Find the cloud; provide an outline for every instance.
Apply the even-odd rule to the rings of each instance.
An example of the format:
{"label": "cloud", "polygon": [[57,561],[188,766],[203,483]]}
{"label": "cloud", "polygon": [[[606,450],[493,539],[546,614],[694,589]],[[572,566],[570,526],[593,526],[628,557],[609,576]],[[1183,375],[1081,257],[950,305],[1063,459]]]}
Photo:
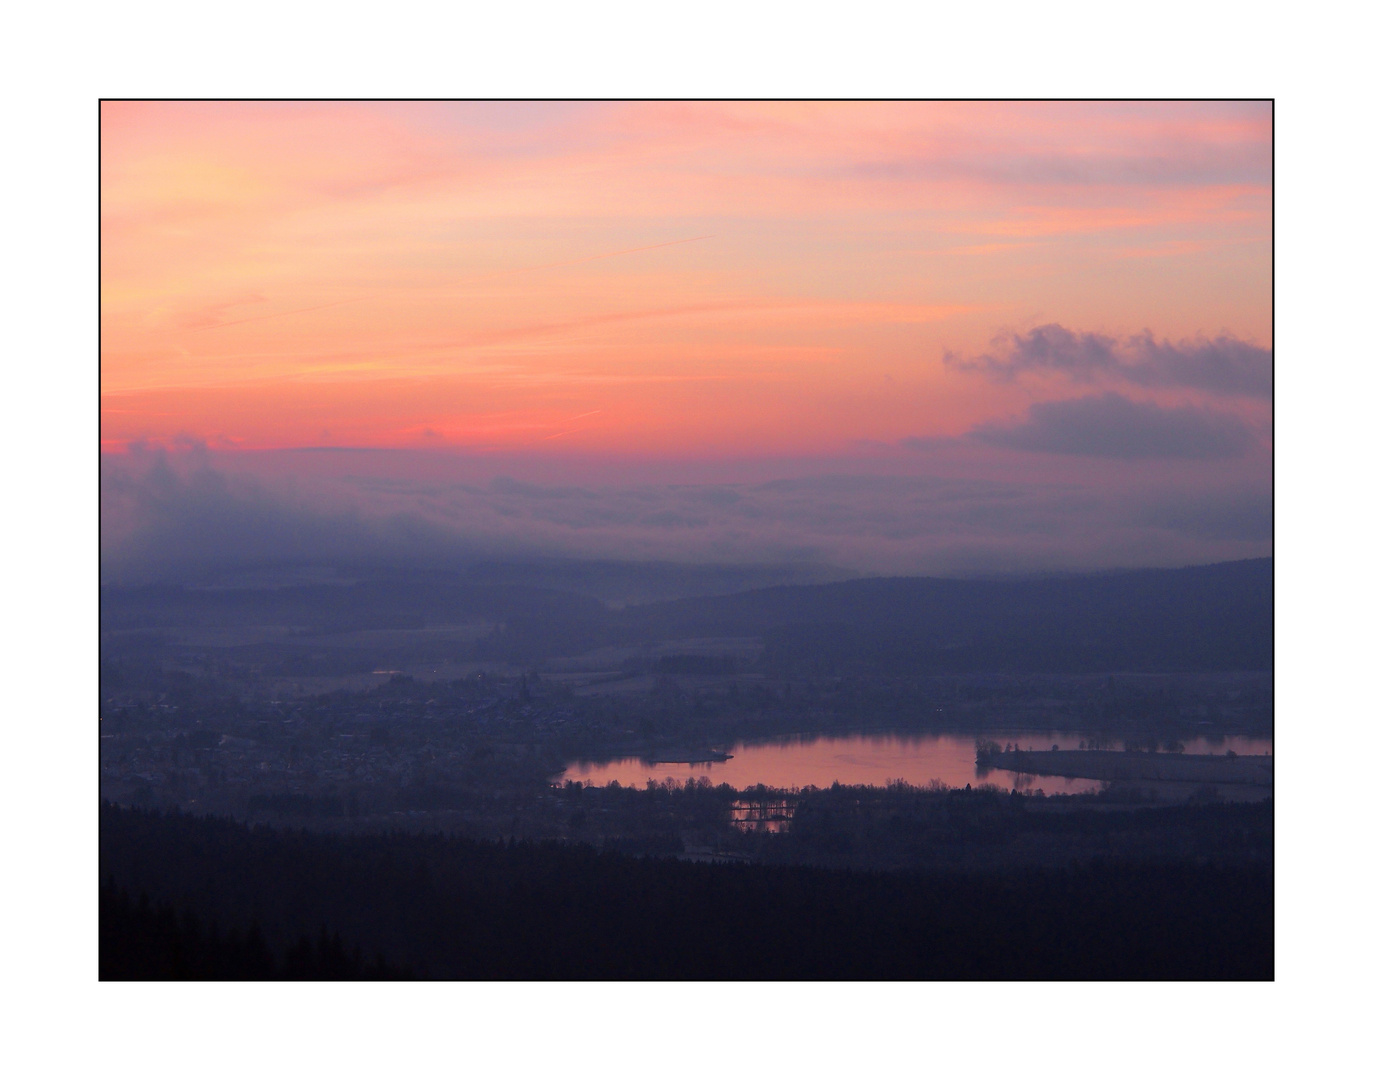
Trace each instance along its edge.
{"label": "cloud", "polygon": [[984,424],[970,431],[969,437],[993,446],[1013,450],[1120,459],[1182,459],[1199,460],[1235,457],[1243,454],[1256,442],[1252,430],[1237,416],[1189,406],[1167,408],[1148,402],[1136,402],[1112,392],[1096,396],[1034,404],[1021,422]]}
{"label": "cloud", "polygon": [[1199,338],[1176,344],[1166,341],[1159,342],[1147,331],[1128,340],[1125,351],[1133,360],[1122,368],[1125,377],[1142,386],[1183,386],[1205,390],[1213,393],[1271,399],[1273,392],[1273,352],[1229,337],[1211,339]]}
{"label": "cloud", "polygon": [[1071,331],[1056,323],[1040,325],[1023,334],[1003,334],[993,339],[991,351],[969,359],[948,351],[944,356],[945,365],[957,371],[979,374],[998,382],[1013,382],[1025,374],[1063,375],[1076,382],[1121,381],[1143,387],[1186,387],[1220,395],[1271,399],[1273,391],[1273,351],[1224,335],[1215,338],[1199,337],[1181,341],[1158,340],[1147,330],[1122,340],[1101,334]]}
{"label": "cloud", "polygon": [[1066,149],[1057,153],[952,153],[936,159],[926,155],[863,160],[840,168],[841,174],[883,180],[906,182],[925,180],[1050,187],[1118,187],[1139,185],[1153,189],[1173,187],[1196,187],[1227,185],[1266,186],[1272,183],[1272,161],[1269,147],[1257,140],[1221,151],[1214,147],[1173,146],[1172,153],[1160,154],[1142,146],[1137,153],[1076,152]]}

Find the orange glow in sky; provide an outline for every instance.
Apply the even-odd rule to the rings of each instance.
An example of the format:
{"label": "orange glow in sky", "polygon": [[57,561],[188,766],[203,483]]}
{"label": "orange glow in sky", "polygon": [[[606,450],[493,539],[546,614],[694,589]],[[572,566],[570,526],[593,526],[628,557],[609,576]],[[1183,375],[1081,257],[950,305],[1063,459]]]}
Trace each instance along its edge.
{"label": "orange glow in sky", "polygon": [[[986,355],[997,337],[1049,324],[1124,341],[1147,330],[1164,343],[1223,337],[1271,349],[1271,108],[1268,104],[784,103],[114,103],[101,108],[101,410],[104,447],[190,436],[223,450],[348,446],[701,458],[733,454],[838,454],[858,445],[951,437],[1063,395],[1063,385],[1044,378],[979,379],[945,359]],[[1204,387],[1138,381],[1127,393],[1171,407],[1205,404]],[[1246,398],[1229,407],[1261,420],[1269,406]]]}

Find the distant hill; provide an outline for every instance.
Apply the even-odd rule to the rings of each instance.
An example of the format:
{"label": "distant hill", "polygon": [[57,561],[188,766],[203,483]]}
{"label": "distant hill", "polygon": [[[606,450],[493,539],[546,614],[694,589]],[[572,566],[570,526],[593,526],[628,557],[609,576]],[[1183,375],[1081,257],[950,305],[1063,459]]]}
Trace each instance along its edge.
{"label": "distant hill", "polygon": [[[1019,579],[870,578],[819,584],[777,586],[715,596],[699,596],[614,609],[577,589],[575,576],[563,586],[402,576],[290,587],[213,589],[166,586],[101,590],[102,630],[123,633],[121,648],[161,648],[137,632],[192,627],[292,626],[307,634],[373,629],[420,628],[482,618],[497,627],[490,636],[460,647],[472,660],[501,660],[530,666],[608,645],[646,648],[688,638],[754,637],[763,639],[762,668],[777,675],[1007,673],[1268,671],[1273,667],[1273,562],[1271,558],[1172,570],[1141,570]],[[370,657],[349,661],[366,669]]]}
{"label": "distant hill", "polygon": [[645,634],[663,637],[761,635],[765,641],[764,666],[778,673],[832,673],[861,670],[905,671],[913,673],[1019,671],[1055,672],[1271,670],[1273,663],[1273,562],[1271,558],[1172,570],[1140,570],[1019,580],[962,580],[927,578],[877,578],[818,585],[761,589],[729,596],[646,605],[624,613]]}

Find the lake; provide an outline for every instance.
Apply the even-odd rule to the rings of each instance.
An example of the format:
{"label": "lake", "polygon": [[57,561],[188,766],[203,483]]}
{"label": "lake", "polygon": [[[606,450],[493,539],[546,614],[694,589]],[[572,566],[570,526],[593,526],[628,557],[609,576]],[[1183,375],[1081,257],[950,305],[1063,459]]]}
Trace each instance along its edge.
{"label": "lake", "polygon": [[[707,778],[715,785],[727,783],[740,790],[760,783],[773,788],[863,784],[884,785],[892,779],[923,787],[937,780],[952,787],[990,783],[1009,790],[1043,791],[1045,795],[1090,793],[1101,789],[1098,781],[1048,776],[1024,777],[1007,770],[992,769],[979,772],[975,763],[975,737],[971,735],[889,735],[807,736],[732,745],[728,751],[734,756],[727,761],[689,764],[662,762],[653,765],[637,757],[605,762],[577,762],[568,768],[561,779],[603,786],[615,780],[623,786],[643,787],[651,779],[660,783],[669,778],[679,783],[691,778]],[[1272,754],[1272,739],[1241,736],[1209,736],[1182,740],[1183,752],[1190,754]],[[1075,749],[1090,736],[1079,732],[1000,733],[992,736],[1026,750]]]}

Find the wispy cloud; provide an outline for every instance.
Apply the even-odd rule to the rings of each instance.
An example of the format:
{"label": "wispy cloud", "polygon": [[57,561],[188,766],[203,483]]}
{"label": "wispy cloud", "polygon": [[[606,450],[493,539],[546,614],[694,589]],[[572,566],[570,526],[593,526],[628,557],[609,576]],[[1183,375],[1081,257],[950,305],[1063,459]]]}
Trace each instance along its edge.
{"label": "wispy cloud", "polygon": [[577,266],[600,260],[710,239],[714,238],[708,234],[688,238],[606,252],[575,259],[532,266],[518,267],[496,271],[454,283],[458,285],[470,284],[510,275]]}

